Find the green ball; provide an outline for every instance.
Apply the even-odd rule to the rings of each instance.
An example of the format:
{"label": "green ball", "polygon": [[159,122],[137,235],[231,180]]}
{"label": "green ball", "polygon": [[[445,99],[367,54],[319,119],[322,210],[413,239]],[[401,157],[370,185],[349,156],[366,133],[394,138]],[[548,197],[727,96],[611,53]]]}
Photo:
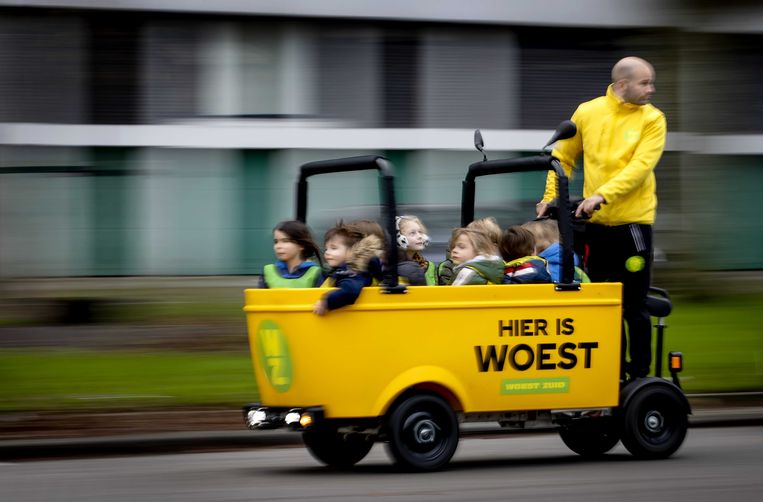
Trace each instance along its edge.
{"label": "green ball", "polygon": [[637,255],[636,256],[632,256],[627,259],[625,263],[625,268],[630,272],[636,272],[640,271],[644,269],[646,264],[646,260],[642,257]]}

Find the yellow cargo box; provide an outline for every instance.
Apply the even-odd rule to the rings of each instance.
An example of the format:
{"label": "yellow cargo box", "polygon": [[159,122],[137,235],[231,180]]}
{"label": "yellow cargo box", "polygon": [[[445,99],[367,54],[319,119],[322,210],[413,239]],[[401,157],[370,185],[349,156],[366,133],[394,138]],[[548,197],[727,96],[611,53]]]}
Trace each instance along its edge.
{"label": "yellow cargo box", "polygon": [[322,407],[327,419],[383,416],[397,397],[410,388],[432,388],[447,397],[454,409],[466,414],[503,411],[600,408],[618,405],[620,364],[621,284],[611,284],[584,284],[579,291],[556,291],[553,284],[444,287],[409,287],[406,294],[383,294],[379,287],[365,288],[356,304],[321,317],[311,313],[314,304],[326,290],[312,289],[270,290],[246,290],[246,311],[252,359],[262,405],[280,407]]}

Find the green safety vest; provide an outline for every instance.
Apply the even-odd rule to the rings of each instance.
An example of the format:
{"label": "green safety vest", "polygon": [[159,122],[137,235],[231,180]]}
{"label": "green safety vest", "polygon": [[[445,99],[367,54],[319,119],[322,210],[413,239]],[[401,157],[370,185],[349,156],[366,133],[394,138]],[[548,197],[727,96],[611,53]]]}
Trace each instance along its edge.
{"label": "green safety vest", "polygon": [[574,281],[582,283],[590,283],[591,281],[589,277],[580,267],[576,266],[574,268]]}
{"label": "green safety vest", "polygon": [[269,288],[273,289],[280,288],[310,288],[315,287],[316,278],[321,275],[321,268],[317,265],[311,266],[300,278],[285,278],[279,273],[277,267],[273,264],[269,264],[264,267],[263,274],[265,281]]}
{"label": "green safety vest", "polygon": [[429,261],[425,272],[426,284],[429,286],[438,284],[437,277],[437,266],[433,262]]}

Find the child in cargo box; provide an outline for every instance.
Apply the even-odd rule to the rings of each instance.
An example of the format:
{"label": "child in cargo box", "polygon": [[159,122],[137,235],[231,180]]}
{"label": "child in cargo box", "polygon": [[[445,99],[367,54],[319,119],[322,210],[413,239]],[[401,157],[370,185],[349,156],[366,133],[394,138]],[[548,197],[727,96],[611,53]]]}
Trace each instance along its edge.
{"label": "child in cargo box", "polygon": [[332,269],[322,287],[336,287],[337,289],[326,293],[314,306],[313,312],[318,315],[325,315],[328,311],[337,309],[355,303],[363,288],[371,285],[374,279],[374,272],[369,270],[369,265],[381,264],[379,260],[383,252],[383,242],[376,234],[365,235],[357,226],[340,222],[327,231],[324,238],[325,246],[324,258],[326,262]]}
{"label": "child in cargo box", "polygon": [[396,216],[396,241],[398,249],[398,272],[400,280],[405,284],[413,286],[422,285],[436,285],[436,268],[435,264],[425,259],[421,253],[429,244],[430,240],[426,232],[426,228],[418,217],[411,215]]}
{"label": "child in cargo box", "polygon": [[[320,251],[312,236],[308,227],[302,222],[294,220],[279,222],[273,230],[273,248],[277,261],[264,267],[262,277],[261,288],[304,288],[319,287],[324,280],[320,258]],[[313,257],[317,258],[318,263],[308,260]]]}
{"label": "child in cargo box", "polygon": [[[494,217],[485,217],[470,222],[465,228],[475,230],[486,235],[495,246],[497,250],[499,244],[502,232],[500,227]],[[448,253],[445,260],[437,265],[437,283],[440,285],[449,285],[453,282],[454,276],[453,270],[455,265],[450,257],[450,248],[448,248]]]}
{"label": "child in cargo box", "polygon": [[[521,225],[535,235],[536,254],[547,261],[548,271],[554,283],[559,283],[561,280],[561,246],[559,240],[559,232],[557,222],[551,219],[537,219]],[[587,275],[580,267],[580,260],[576,253],[574,256],[574,281],[583,283],[591,281]]]}
{"label": "child in cargo box", "polygon": [[546,261],[542,258],[535,256],[536,251],[534,234],[521,226],[515,225],[504,231],[501,239],[500,250],[502,257],[506,261],[504,271],[503,284],[519,284],[548,283],[552,282],[550,274],[548,273]]}
{"label": "child in cargo box", "polygon": [[469,228],[454,229],[449,245],[450,251],[450,258],[455,266],[453,270],[454,276],[451,285],[501,284],[503,276],[503,260],[498,256],[496,246],[485,233]]}

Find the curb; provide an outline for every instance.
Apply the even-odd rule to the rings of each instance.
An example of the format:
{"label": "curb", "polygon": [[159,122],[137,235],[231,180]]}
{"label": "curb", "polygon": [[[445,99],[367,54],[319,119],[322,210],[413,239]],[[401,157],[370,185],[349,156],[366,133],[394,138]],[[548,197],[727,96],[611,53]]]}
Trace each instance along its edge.
{"label": "curb", "polygon": [[[36,460],[91,457],[105,457],[156,454],[168,454],[302,446],[301,434],[292,431],[274,430],[248,431],[242,423],[242,431],[225,432],[211,431],[172,433],[138,434],[84,438],[56,439],[31,439],[5,440],[0,442],[0,461]],[[694,412],[689,418],[689,428],[747,426],[763,426],[763,406],[717,407],[695,407]],[[523,429],[506,429],[492,423],[462,423],[462,437],[470,437],[535,433],[553,433],[556,427],[542,427]]]}
{"label": "curb", "polygon": [[203,431],[199,432],[143,434],[112,436],[105,436],[93,438],[11,440],[0,442],[0,461],[35,460],[88,457],[102,457],[218,451],[291,446],[302,446],[300,434],[283,431],[261,431],[255,432],[244,430],[244,432]]}

